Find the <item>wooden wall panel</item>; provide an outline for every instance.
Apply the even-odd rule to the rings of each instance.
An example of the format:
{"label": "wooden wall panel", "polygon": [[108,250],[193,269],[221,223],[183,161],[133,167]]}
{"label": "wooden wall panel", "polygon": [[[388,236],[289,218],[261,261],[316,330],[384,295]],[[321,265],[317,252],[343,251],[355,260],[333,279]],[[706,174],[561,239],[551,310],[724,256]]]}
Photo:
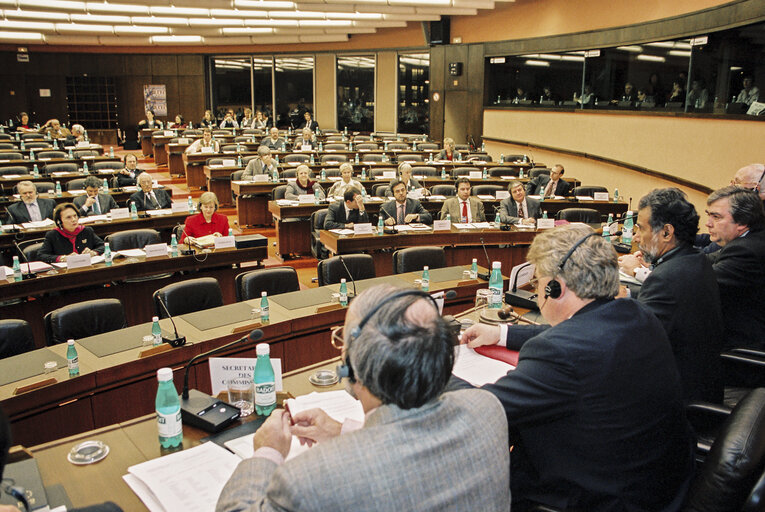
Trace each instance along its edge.
{"label": "wooden wall panel", "polygon": [[127,76],[136,76],[134,75],[144,76],[152,74],[151,61],[151,55],[125,55],[125,72]]}
{"label": "wooden wall panel", "polygon": [[377,57],[375,117],[375,131],[396,131],[397,125],[397,107],[398,65],[397,52],[378,52]]}
{"label": "wooden wall panel", "polygon": [[174,76],[178,75],[178,60],[176,55],[151,55],[151,64],[152,74],[155,76]]}

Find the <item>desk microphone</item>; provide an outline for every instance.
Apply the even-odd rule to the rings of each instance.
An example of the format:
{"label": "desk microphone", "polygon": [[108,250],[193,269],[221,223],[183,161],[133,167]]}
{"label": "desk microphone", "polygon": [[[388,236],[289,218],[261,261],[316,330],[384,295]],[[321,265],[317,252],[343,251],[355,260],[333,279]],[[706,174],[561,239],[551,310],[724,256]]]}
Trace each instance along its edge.
{"label": "desk microphone", "polygon": [[169,344],[174,347],[179,347],[185,345],[187,339],[183,336],[179,336],[177,329],[171,314],[161,298],[158,298],[157,303],[158,301],[170,321],[174,329],[174,337],[162,335],[162,341]]}
{"label": "desk microphone", "polygon": [[480,242],[486,257],[487,263],[487,268],[490,270],[486,273],[477,273],[477,277],[483,280],[488,281],[490,280],[490,274],[492,266],[491,261],[489,257],[485,246],[483,237],[481,237]]}
{"label": "desk microphone", "polygon": [[12,241],[12,242],[23,259],[26,263],[28,268],[26,275],[22,275],[22,280],[35,278],[38,276],[31,271],[31,264],[28,259],[15,240]]}
{"label": "desk microphone", "polygon": [[[384,226],[383,231],[384,229],[384,233],[393,234],[397,234],[398,232],[396,228],[395,227],[395,223],[396,219],[394,219],[394,226]],[[380,208],[380,212],[385,214],[388,218],[393,218],[387,211],[386,212],[382,206]]]}
{"label": "desk microphone", "polygon": [[351,281],[353,288],[353,296],[356,297],[357,293],[355,281],[347,265],[346,264],[342,255],[338,255],[338,257],[343,266],[347,273]]}
{"label": "desk microphone", "polygon": [[531,263],[527,262],[520,266],[514,277],[513,281],[507,292],[505,292],[505,301],[508,305],[534,310],[538,310],[538,306],[536,301],[537,295],[536,293],[521,289],[518,289],[518,280],[521,270],[531,265]]}
{"label": "desk microphone", "polygon": [[183,424],[194,426],[208,432],[215,433],[224,428],[239,418],[240,410],[229,404],[196,389],[189,390],[188,380],[190,368],[194,362],[200,359],[222,351],[237,344],[247,341],[257,342],[263,335],[262,330],[256,329],[244,337],[216,348],[192,357],[186,365],[184,371],[184,384],[180,399]]}
{"label": "desk microphone", "polygon": [[[187,249],[181,249],[181,254],[185,256],[194,255],[195,251],[191,247],[190,237],[186,236],[185,241],[186,241]],[[183,238],[185,234],[185,224],[177,223],[175,228],[181,227],[181,238]]]}

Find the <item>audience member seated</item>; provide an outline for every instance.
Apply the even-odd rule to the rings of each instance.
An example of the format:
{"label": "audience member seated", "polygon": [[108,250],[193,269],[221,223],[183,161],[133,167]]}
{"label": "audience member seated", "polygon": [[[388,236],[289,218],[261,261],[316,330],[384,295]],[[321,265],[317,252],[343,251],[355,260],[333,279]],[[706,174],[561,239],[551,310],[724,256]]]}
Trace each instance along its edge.
{"label": "audience member seated", "polygon": [[743,79],[743,88],[739,94],[736,100],[737,103],[743,103],[749,105],[759,100],[759,91],[758,87],[754,85],[752,77],[748,76]]}
{"label": "audience member seated", "polygon": [[645,307],[632,299],[613,300],[620,287],[616,253],[610,244],[586,226],[568,224],[537,234],[526,257],[535,267],[535,283],[540,311],[550,326],[475,325],[465,331],[461,341],[472,347],[501,344],[520,352],[516,369],[483,388],[495,394],[503,404],[511,433],[511,491],[514,510],[529,510],[531,502],[563,510],[600,511],[651,510],[680,511],[693,471],[691,437],[684,411],[681,384],[669,341],[660,321]]}
{"label": "audience member seated", "polygon": [[224,118],[221,122],[219,126],[221,129],[230,128],[239,128],[239,124],[234,115],[233,110],[229,109],[226,113]]}
{"label": "audience member seated", "polygon": [[18,117],[19,122],[16,126],[16,131],[24,133],[35,133],[39,131],[31,127],[29,115],[25,112],[21,112]]}
{"label": "audience member seated", "polygon": [[384,223],[387,225],[406,224],[414,222],[418,222],[426,224],[432,224],[432,219],[431,215],[422,205],[419,200],[413,199],[407,197],[407,186],[401,181],[395,180],[389,185],[395,199],[382,205],[380,209],[380,213],[384,218]]}
{"label": "audience member seated", "polygon": [[271,151],[267,146],[261,145],[257,151],[257,157],[250,160],[247,165],[241,177],[242,180],[250,179],[256,175],[265,175],[269,177],[270,180],[275,170],[278,174],[279,167],[273,159],[271,153]]}
{"label": "audience member seated", "polygon": [[453,161],[457,159],[455,152],[455,141],[451,138],[448,137],[444,139],[444,148],[438,154],[436,160],[444,160]]}
{"label": "audience member seated", "polygon": [[418,190],[424,195],[429,195],[429,191],[423,187],[421,183],[417,179],[412,176],[412,165],[404,161],[403,163],[399,164],[397,170],[397,177],[389,183],[388,191],[386,193],[388,197],[392,197],[392,186],[395,181],[399,181],[404,183],[407,189],[407,191]]}
{"label": "audience member seated", "polygon": [[6,209],[8,216],[6,223],[15,224],[19,224],[46,219],[53,219],[53,214],[56,203],[53,199],[38,198],[36,185],[31,181],[22,181],[18,183],[17,188],[21,201],[14,202]]}
{"label": "audience member seated", "polygon": [[239,120],[239,124],[242,129],[249,129],[253,127],[253,120],[252,111],[249,107],[245,107],[242,118]]}
{"label": "audience member seated", "polygon": [[45,134],[52,139],[66,139],[72,133],[66,128],[62,127],[58,119],[53,118],[47,121],[38,131]]}
{"label": "audience member seated", "polygon": [[543,197],[562,196],[569,196],[571,192],[571,184],[561,178],[565,171],[564,167],[560,164],[555,164],[551,169],[549,176],[545,174],[539,174],[528,182],[526,188],[528,195],[539,195]]}
{"label": "audience member seated", "polygon": [[517,104],[523,101],[527,101],[529,100],[528,95],[525,90],[521,87],[517,87],[516,90],[516,94],[514,98],[513,99],[513,104]]}
{"label": "audience member seated", "polygon": [[337,181],[332,185],[327,194],[328,197],[342,197],[348,188],[353,188],[360,192],[364,189],[362,185],[359,181],[352,179],[353,167],[349,162],[345,162],[340,165],[339,169],[341,174],[341,180]]}
{"label": "audience member seated", "polygon": [[138,123],[138,130],[146,129],[159,130],[163,129],[163,124],[161,120],[156,119],[153,111],[149,109],[145,113],[146,118]]}
{"label": "audience member seated", "polygon": [[691,89],[687,95],[686,100],[686,106],[697,109],[704,109],[707,107],[708,97],[708,92],[704,85],[704,81],[697,79],[692,81]]}
{"label": "audience member seated", "polygon": [[135,203],[137,210],[142,211],[171,208],[172,202],[170,197],[167,192],[161,189],[153,189],[153,180],[150,174],[146,173],[141,173],[137,179],[137,183],[140,189],[129,197],[128,204]]}
{"label": "audience member seated", "polygon": [[134,186],[137,184],[136,180],[137,176],[144,172],[143,170],[137,168],[137,156],[128,152],[124,159],[125,163],[125,168],[120,170],[116,173],[117,187],[123,187]]}
{"label": "audience member seated", "polygon": [[185,153],[190,154],[203,152],[203,148],[212,148],[208,151],[212,153],[218,153],[220,150],[220,146],[217,140],[213,139],[212,134],[212,130],[209,128],[204,128],[202,138],[196,140],[186,148]]}
{"label": "audience member seated", "polygon": [[200,127],[205,128],[213,128],[216,124],[214,119],[210,110],[205,110],[202,120],[200,122]]}
{"label": "audience member seated", "polygon": [[298,196],[310,194],[321,199],[325,199],[325,193],[319,182],[309,179],[310,169],[307,165],[299,165],[296,171],[297,179],[288,183],[285,195],[285,199],[292,200],[297,200]]}
{"label": "audience member seated", "polygon": [[316,138],[313,132],[307,128],[303,128],[301,136],[296,138],[293,144],[293,151],[310,151],[314,149],[317,149],[318,145]]}
{"label": "audience member seated", "polygon": [[178,113],[175,117],[173,122],[168,122],[168,128],[176,130],[185,129],[187,126],[182,115]]}
{"label": "audience member seated", "polygon": [[667,103],[680,103],[681,105],[685,105],[686,92],[685,94],[684,85],[678,80],[674,80],[672,90],[667,99]]}
{"label": "audience member seated", "polygon": [[78,124],[73,124],[71,128],[71,134],[67,136],[64,142],[64,146],[76,146],[80,142],[85,142],[85,129],[82,125]]}
{"label": "audience member seated", "polygon": [[266,146],[272,151],[286,151],[286,142],[284,138],[280,137],[278,128],[272,127],[269,132],[269,136],[262,139],[261,144]]}
{"label": "audience member seated", "polygon": [[595,96],[592,90],[592,86],[587,83],[584,87],[584,92],[580,97],[575,91],[573,98],[576,103],[582,105],[586,108],[590,107],[594,104],[595,100]]}
{"label": "audience member seated", "polygon": [[[269,118],[265,116],[263,112],[259,110],[256,112],[256,116],[252,123],[252,128],[255,129],[266,130],[273,125]],[[277,131],[278,134],[278,128]]]}
{"label": "audience member seated", "polygon": [[[453,336],[427,295],[413,290],[402,291],[389,285],[380,285],[363,292],[349,306],[344,328],[332,334],[343,343],[343,373],[347,372],[346,390],[360,401],[365,415],[363,426],[350,419],[340,424],[318,408],[293,415],[278,408],[257,431],[253,440],[254,456],[241,462],[218,498],[216,512],[251,510],[325,510],[330,511],[372,509],[381,512],[467,510],[487,512],[506,512],[510,509],[509,468],[506,421],[497,399],[476,389],[443,393],[454,363]],[[312,446],[308,451],[285,463],[293,435]]]}
{"label": "audience member seated", "polygon": [[304,114],[304,122],[300,125],[299,129],[310,129],[313,133],[317,133],[320,131],[318,123],[312,119],[312,115],[308,110]]}
{"label": "audience member seated", "polygon": [[324,229],[353,229],[354,224],[359,223],[367,223],[371,222],[365,210],[362,193],[356,188],[350,187],[345,190],[343,197],[343,201],[338,201],[329,205],[327,214],[324,223]]}
{"label": "audience member seated", "polygon": [[523,185],[520,181],[514,180],[509,185],[511,195],[500,202],[500,221],[504,224],[514,224],[519,223],[533,226],[538,218],[542,215],[540,201],[527,197]]}
{"label": "audience member seated", "polygon": [[71,203],[63,203],[55,207],[53,219],[57,227],[46,233],[42,246],[38,252],[38,257],[41,261],[49,263],[66,261],[67,257],[76,254],[90,254],[94,256],[103,253],[104,243],[102,239],[96,235],[92,228],[88,226],[80,226],[77,206]]}
{"label": "audience member seated", "polygon": [[455,182],[455,186],[457,190],[457,197],[450,197],[444,203],[440,212],[440,219],[446,219],[447,214],[450,215],[452,222],[472,223],[473,222],[482,222],[486,221],[483,202],[479,199],[471,195],[471,185],[469,179],[465,177],[460,177]]}
{"label": "audience member seated", "polygon": [[707,200],[707,224],[711,241],[723,247],[718,251],[707,255],[713,265],[720,291],[725,337],[723,349],[745,347],[765,351],[765,271],[765,215],[762,201],[755,191],[733,186],[728,186],[713,192]]}
{"label": "audience member seated", "polygon": [[634,86],[631,82],[626,82],[624,86],[624,91],[622,95],[617,99],[613,99],[611,102],[612,104],[616,104],[620,102],[629,102],[633,104],[637,101],[637,97],[636,92]]}
{"label": "audience member seated", "polygon": [[[684,396],[687,401],[703,401],[723,403],[723,383],[719,357],[723,338],[723,322],[717,281],[711,264],[706,256],[692,247],[699,224],[699,217],[694,207],[680,190],[672,188],[654,190],[640,200],[634,242],[638,244],[640,251],[618,258],[621,270],[631,276],[645,268],[648,273],[635,298],[650,310],[661,321],[669,338],[683,385]],[[648,272],[649,264],[653,270]]]}
{"label": "audience member seated", "polygon": [[103,182],[97,176],[89,176],[84,180],[85,195],[81,195],[76,197],[73,202],[78,209],[79,215],[83,217],[88,216],[106,214],[112,209],[118,208],[117,203],[109,193],[98,193]]}
{"label": "audience member seated", "polygon": [[183,233],[179,242],[180,243],[184,242],[187,237],[192,239],[212,235],[216,237],[224,236],[228,235],[229,227],[228,218],[224,215],[217,213],[219,206],[219,202],[216,195],[212,192],[205,192],[199,197],[198,205],[199,213],[186,217]]}

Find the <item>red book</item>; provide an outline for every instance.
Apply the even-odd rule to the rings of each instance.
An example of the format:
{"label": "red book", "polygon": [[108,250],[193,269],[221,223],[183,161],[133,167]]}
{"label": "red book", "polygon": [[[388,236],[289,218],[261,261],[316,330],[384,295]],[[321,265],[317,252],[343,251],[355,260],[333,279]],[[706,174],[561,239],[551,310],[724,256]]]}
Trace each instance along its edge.
{"label": "red book", "polygon": [[484,356],[507,363],[513,366],[517,366],[518,362],[518,351],[510,350],[504,347],[497,345],[486,345],[475,348],[475,351]]}

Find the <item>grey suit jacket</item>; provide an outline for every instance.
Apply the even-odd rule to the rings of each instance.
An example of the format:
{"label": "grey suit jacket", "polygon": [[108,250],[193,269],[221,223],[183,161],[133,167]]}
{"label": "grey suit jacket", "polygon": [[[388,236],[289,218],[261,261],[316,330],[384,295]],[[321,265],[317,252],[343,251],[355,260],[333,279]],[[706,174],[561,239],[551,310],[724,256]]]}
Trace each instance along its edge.
{"label": "grey suit jacket", "polygon": [[[451,197],[445,201],[440,212],[440,217],[442,220],[446,218],[447,213],[451,216],[452,222],[459,222],[461,218],[461,205],[460,200],[456,197]],[[468,200],[472,217],[468,222],[483,222],[486,220],[483,203],[477,197],[469,196]]]}
{"label": "grey suit jacket", "polygon": [[510,511],[508,434],[503,410],[498,400],[476,389],[448,392],[419,408],[404,410],[392,405],[381,406],[369,415],[363,428],[315,446],[299,456],[278,466],[268,459],[253,458],[242,461],[223,490],[215,511],[302,511],[331,512],[370,510],[379,512]]}
{"label": "grey suit jacket", "polygon": [[324,229],[343,229],[348,222],[358,223],[369,223],[370,221],[366,211],[362,212],[358,210],[350,210],[350,218],[346,217],[345,203],[341,200],[333,203],[329,205],[327,214],[325,218]]}
{"label": "grey suit jacket", "polygon": [[261,139],[261,145],[264,145],[268,147],[273,151],[286,151],[286,143],[284,138],[280,137],[275,141],[272,140],[270,136]]}
{"label": "grey suit jacket", "polygon": [[[519,221],[517,205],[514,199],[510,196],[502,200],[500,204],[500,219],[502,223],[508,223],[513,224]],[[526,197],[526,202],[528,209],[527,216],[531,218],[537,219],[541,217],[541,205],[539,201],[528,197]]]}
{"label": "grey suit jacket", "polygon": [[271,166],[268,169],[268,171],[264,170],[263,161],[259,158],[254,158],[249,161],[242,175],[242,179],[246,179],[255,175],[267,175],[271,176],[274,168],[278,171],[278,166],[275,161],[272,160]]}
{"label": "grey suit jacket", "polygon": [[[544,192],[551,178],[544,174],[542,174],[529,181],[526,187],[526,191],[528,195],[542,195]],[[571,184],[566,181],[562,178],[560,178],[553,192],[553,195],[560,196],[569,196],[572,190]]]}
{"label": "grey suit jacket", "polygon": [[[408,198],[407,197],[405,207],[405,215],[415,213],[420,215],[420,219],[418,222],[425,224],[432,224],[432,216],[421,204],[419,200]],[[397,204],[395,200],[386,203],[381,206],[381,211],[380,215],[382,215],[384,220],[388,218],[388,216],[392,217],[396,219],[396,215]]]}
{"label": "grey suit jacket", "polygon": [[[106,214],[112,209],[118,208],[118,205],[111,195],[103,193],[98,193],[98,201],[101,213],[102,214]],[[80,195],[75,198],[73,202],[76,207],[78,208],[80,216],[97,215],[92,206],[86,209],[84,207],[88,195]]]}
{"label": "grey suit jacket", "polygon": [[[9,223],[19,224],[29,222],[31,221],[27,208],[23,201],[18,201],[8,206],[7,211],[9,215],[6,222]],[[44,218],[53,219],[53,211],[56,205],[55,200],[37,197],[38,208],[40,209],[41,217]]]}

